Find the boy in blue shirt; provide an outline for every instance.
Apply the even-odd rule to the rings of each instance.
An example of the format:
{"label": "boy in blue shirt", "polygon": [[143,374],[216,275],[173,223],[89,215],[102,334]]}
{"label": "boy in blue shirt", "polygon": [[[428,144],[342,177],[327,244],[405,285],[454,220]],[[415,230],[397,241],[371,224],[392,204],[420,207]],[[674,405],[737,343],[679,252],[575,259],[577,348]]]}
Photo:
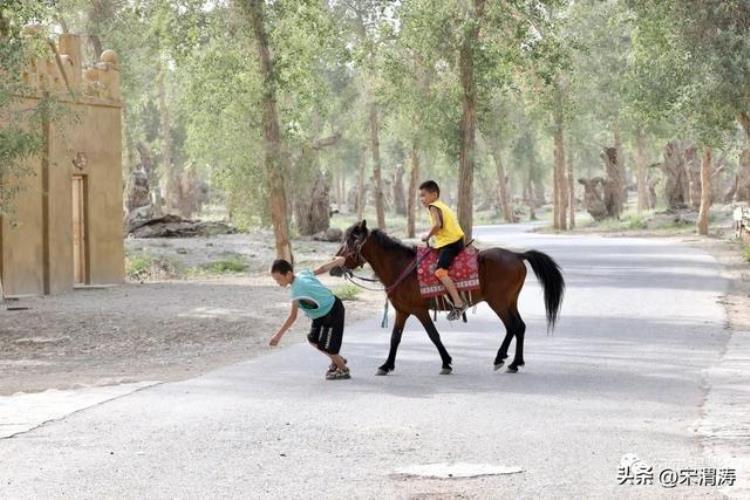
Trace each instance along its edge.
{"label": "boy in blue shirt", "polygon": [[275,346],[296,320],[299,308],[313,321],[307,338],[311,344],[330,358],[332,362],[326,374],[327,380],[350,379],[349,369],[346,365],[346,360],[339,355],[343,335],[345,311],[342,301],[337,297],[317,279],[315,275],[320,275],[344,264],[345,257],[337,257],[312,271],[304,270],[295,274],[292,266],[288,261],[281,259],[274,261],[271,270],[272,276],[279,286],[290,287],[292,306],[288,318],[275,335],[270,340],[270,345]]}

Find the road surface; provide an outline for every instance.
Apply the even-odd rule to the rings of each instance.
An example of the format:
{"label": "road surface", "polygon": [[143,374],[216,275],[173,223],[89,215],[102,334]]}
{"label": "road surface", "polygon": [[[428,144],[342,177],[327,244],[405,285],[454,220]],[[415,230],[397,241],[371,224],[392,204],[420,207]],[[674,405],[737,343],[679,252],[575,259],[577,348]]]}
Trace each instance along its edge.
{"label": "road surface", "polygon": [[[375,368],[386,359],[390,333],[379,328],[380,311],[373,312],[373,321],[347,326],[342,353],[349,359],[353,377],[350,381],[324,381],[325,359],[306,345],[296,345],[183,382],[151,386],[82,410],[0,442],[0,498],[64,497],[75,498],[503,498],[721,497],[717,487],[679,485],[668,489],[658,482],[661,470],[706,467],[728,468],[732,463],[713,463],[702,448],[702,406],[710,389],[705,375],[719,360],[730,336],[720,298],[727,285],[715,260],[701,251],[666,240],[547,235],[523,232],[527,226],[477,228],[480,244],[546,251],[562,265],[568,286],[558,327],[551,337],[546,334],[541,288],[530,271],[518,307],[527,324],[525,366],[517,375],[493,370],[492,362],[505,330],[484,304],[464,323],[448,323],[442,315],[436,324],[454,361],[454,375],[439,376],[440,358],[415,319],[409,321],[392,376],[374,377]],[[618,484],[618,467],[636,459],[653,468],[653,485]],[[481,477],[436,479],[419,476],[420,466],[461,464]]]}

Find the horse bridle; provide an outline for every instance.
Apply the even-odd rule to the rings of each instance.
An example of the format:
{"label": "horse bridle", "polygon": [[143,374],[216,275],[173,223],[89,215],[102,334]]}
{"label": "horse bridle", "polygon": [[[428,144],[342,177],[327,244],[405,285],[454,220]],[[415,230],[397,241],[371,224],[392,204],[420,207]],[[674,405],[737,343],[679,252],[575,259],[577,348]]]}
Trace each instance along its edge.
{"label": "horse bridle", "polygon": [[[417,254],[412,262],[404,269],[395,282],[390,285],[384,287],[380,290],[373,289],[356,282],[355,280],[377,283],[382,282],[378,279],[367,278],[355,275],[351,269],[344,267],[344,276],[347,281],[361,288],[373,291],[384,291],[387,297],[420,265],[422,258]],[[366,261],[361,254],[362,246],[369,240],[370,233],[368,232],[367,236],[361,240],[357,240],[353,249],[350,249],[347,241],[344,246],[344,252],[343,257],[348,258],[352,256],[356,257],[356,265],[363,267]]]}
{"label": "horse bridle", "polygon": [[357,239],[355,243],[351,249],[347,240],[344,245],[344,253],[345,254],[341,255],[347,259],[351,257],[355,258],[355,265],[358,267],[363,267],[366,261],[362,255],[362,246],[366,243],[370,236],[368,231],[367,236],[361,240]]}

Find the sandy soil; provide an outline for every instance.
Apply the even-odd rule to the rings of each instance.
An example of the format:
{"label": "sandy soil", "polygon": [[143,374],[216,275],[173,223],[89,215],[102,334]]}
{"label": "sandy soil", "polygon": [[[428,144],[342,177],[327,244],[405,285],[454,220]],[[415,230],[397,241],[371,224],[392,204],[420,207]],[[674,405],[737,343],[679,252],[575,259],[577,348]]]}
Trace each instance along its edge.
{"label": "sandy soil", "polygon": [[732,281],[724,299],[731,328],[734,332],[750,332],[750,263],[742,257],[742,245],[739,241],[731,239],[727,234],[722,237],[715,237],[706,239],[692,238],[685,238],[687,243],[703,249],[712,255],[723,265],[725,274]]}
{"label": "sandy soil", "polygon": [[[185,240],[128,240],[129,253],[138,247],[142,251],[188,257],[190,266],[212,261],[223,253],[234,252],[245,255],[252,271],[248,273],[157,282],[133,283],[103,289],[80,289],[59,296],[26,298],[6,305],[28,307],[28,310],[12,311],[0,306],[0,395],[29,391],[151,380],[167,381],[188,378],[217,367],[248,359],[269,350],[268,339],[283,321],[289,308],[288,291],[277,286],[265,272],[273,256],[272,249],[257,245],[257,235],[234,235],[210,241],[204,238]],[[383,303],[383,293],[365,292],[346,302],[348,323],[380,314]],[[324,262],[337,245],[306,242],[297,245],[299,267]],[[281,344],[304,341],[310,321],[301,316],[292,331],[287,333]],[[332,287],[344,285],[343,279],[326,276],[322,280]],[[187,249],[187,253],[177,253],[177,249]]]}

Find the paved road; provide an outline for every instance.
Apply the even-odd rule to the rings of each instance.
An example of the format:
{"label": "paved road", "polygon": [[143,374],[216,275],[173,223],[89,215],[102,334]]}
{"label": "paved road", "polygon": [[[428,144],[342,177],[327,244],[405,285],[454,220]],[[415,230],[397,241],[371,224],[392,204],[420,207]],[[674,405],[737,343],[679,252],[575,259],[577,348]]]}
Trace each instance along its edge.
{"label": "paved road", "polygon": [[[624,455],[633,454],[659,470],[706,465],[698,430],[706,394],[705,371],[716,364],[728,339],[724,309],[717,301],[727,286],[714,259],[697,250],[663,240],[557,236],[523,233],[524,226],[477,229],[482,243],[546,251],[563,266],[568,286],[560,323],[553,336],[546,336],[541,290],[530,272],[518,307],[527,322],[525,366],[518,375],[492,371],[492,363],[504,330],[488,308],[480,306],[468,324],[449,324],[441,317],[437,325],[454,360],[454,375],[439,376],[439,357],[414,319],[408,323],[393,376],[372,376],[386,354],[390,334],[378,328],[379,311],[370,322],[348,326],[344,350],[355,377],[349,381],[324,382],[325,361],[307,345],[297,345],[187,381],[150,387],[66,417],[10,439],[0,440],[0,497],[145,498],[506,498],[719,497],[716,488],[643,486],[618,486],[618,468]],[[427,479],[399,474],[403,467],[457,462],[521,468],[521,473],[449,480]]]}

